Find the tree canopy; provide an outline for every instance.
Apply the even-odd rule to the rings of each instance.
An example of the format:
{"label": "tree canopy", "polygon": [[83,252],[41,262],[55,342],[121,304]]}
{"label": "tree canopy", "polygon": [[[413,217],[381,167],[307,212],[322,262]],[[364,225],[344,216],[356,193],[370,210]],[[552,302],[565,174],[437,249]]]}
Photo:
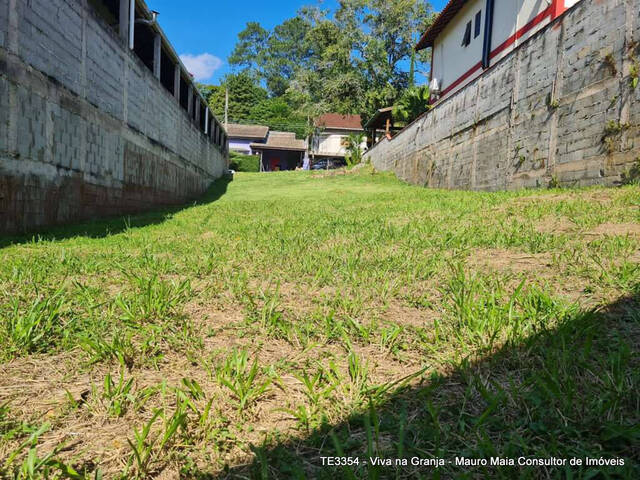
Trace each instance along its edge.
{"label": "tree canopy", "polygon": [[301,8],[295,17],[286,20],[269,31],[257,22],[249,22],[239,35],[235,48],[229,58],[229,62],[236,72],[226,76],[218,87],[210,87],[209,97],[212,110],[219,116],[223,115],[225,87],[229,89],[229,115],[230,119],[277,124],[283,129],[295,131],[291,126],[305,123],[307,119],[328,112],[363,115],[365,119],[373,115],[378,108],[394,105],[402,99],[401,111],[410,115],[421,108],[410,103],[421,100],[423,96],[414,94],[414,72],[424,72],[428,54],[424,52],[415,53],[414,46],[420,36],[433,20],[433,12],[430,4],[421,0],[339,0],[337,8],[333,12],[313,6]]}

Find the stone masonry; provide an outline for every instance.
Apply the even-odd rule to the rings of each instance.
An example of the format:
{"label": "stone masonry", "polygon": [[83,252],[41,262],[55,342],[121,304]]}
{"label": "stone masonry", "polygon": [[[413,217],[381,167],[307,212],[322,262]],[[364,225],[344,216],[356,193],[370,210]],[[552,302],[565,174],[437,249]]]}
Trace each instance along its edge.
{"label": "stone masonry", "polygon": [[526,42],[462,90],[442,101],[390,141],[385,139],[364,155],[377,169],[392,171],[408,182],[433,188],[491,190],[558,185],[582,186],[598,184],[614,185],[633,163],[640,160],[640,85],[633,87],[640,70],[640,0],[584,0]]}
{"label": "stone masonry", "polygon": [[0,234],[22,232],[52,225],[110,215],[134,213],[162,205],[183,203],[199,196],[222,174],[227,164],[227,144],[205,135],[187,113],[115,31],[100,18],[86,0],[1,0],[0,5]]}

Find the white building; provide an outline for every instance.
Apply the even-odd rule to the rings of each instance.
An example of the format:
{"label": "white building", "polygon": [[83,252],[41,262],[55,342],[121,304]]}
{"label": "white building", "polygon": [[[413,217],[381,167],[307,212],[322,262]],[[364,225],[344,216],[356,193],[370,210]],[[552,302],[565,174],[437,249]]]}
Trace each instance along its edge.
{"label": "white building", "polygon": [[433,95],[439,90],[439,98],[445,97],[462,88],[489,68],[542,28],[581,0],[450,0],[433,24],[425,33],[416,46],[417,50],[432,47],[431,78],[431,88]]}
{"label": "white building", "polygon": [[367,144],[365,132],[362,126],[360,115],[345,115],[333,113],[329,113],[318,117],[315,121],[316,132],[313,137],[310,150],[310,154],[314,160],[325,159],[339,163],[344,161],[347,151],[349,135],[354,134],[363,134],[361,148],[363,152],[366,150]]}

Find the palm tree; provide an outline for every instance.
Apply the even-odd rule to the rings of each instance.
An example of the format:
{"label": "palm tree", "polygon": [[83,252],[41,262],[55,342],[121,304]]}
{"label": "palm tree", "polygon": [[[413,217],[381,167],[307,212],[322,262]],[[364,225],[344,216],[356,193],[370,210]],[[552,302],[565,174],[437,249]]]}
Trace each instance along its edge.
{"label": "palm tree", "polygon": [[348,136],[346,149],[347,151],[345,158],[348,167],[354,166],[360,163],[362,160],[363,153],[362,148],[362,144],[365,137],[363,133],[353,133]]}
{"label": "palm tree", "polygon": [[408,124],[417,118],[429,109],[429,100],[430,94],[428,86],[424,85],[425,86],[417,86],[408,88],[402,95],[394,107],[393,114],[394,120]]}

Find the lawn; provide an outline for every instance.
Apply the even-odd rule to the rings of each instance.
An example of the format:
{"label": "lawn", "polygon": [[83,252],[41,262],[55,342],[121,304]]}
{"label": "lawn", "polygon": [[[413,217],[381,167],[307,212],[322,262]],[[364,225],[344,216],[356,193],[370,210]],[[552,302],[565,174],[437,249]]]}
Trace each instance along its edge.
{"label": "lawn", "polygon": [[[0,239],[0,479],[63,478],[261,479],[318,478],[640,478],[640,192],[637,186],[491,193],[441,191],[417,188],[366,168],[352,174],[293,172],[237,175],[232,183],[221,179],[200,203],[188,207],[52,230],[34,238]],[[495,466],[490,458],[539,460],[580,458],[582,465]],[[369,457],[406,460],[406,465],[372,465]],[[487,459],[486,465],[459,465],[457,459]],[[350,465],[327,465],[334,460],[322,457],[346,457]]]}

